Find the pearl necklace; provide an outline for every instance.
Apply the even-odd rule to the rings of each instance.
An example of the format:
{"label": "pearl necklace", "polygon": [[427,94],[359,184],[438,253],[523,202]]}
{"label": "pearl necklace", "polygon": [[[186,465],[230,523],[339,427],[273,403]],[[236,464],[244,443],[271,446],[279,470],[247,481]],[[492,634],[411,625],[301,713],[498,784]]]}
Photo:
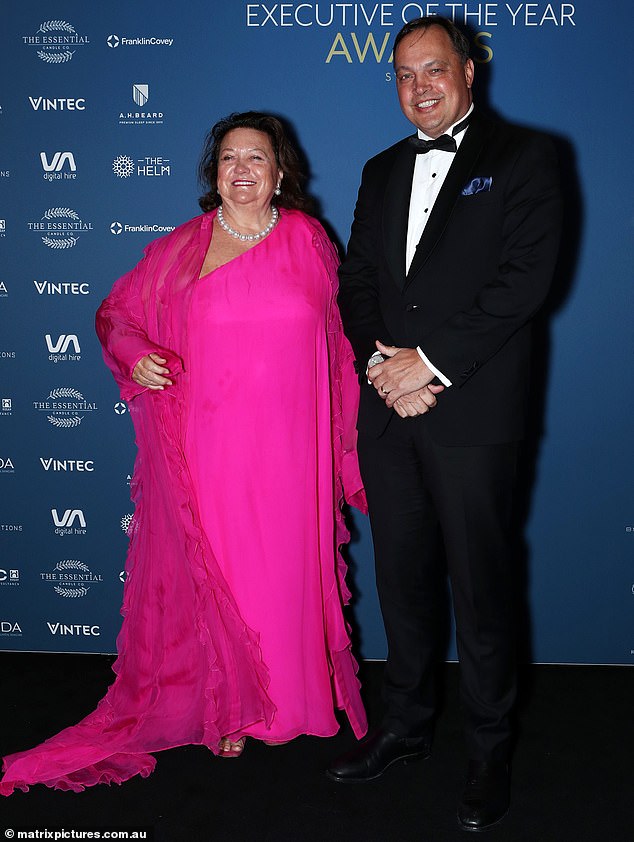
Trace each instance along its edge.
{"label": "pearl necklace", "polygon": [[279,217],[279,212],[276,206],[271,206],[271,219],[269,223],[264,229],[259,232],[251,234],[247,234],[241,233],[231,228],[225,220],[223,213],[222,204],[217,207],[217,218],[221,227],[231,236],[242,241],[252,241],[257,240],[265,236],[274,228],[278,221]]}

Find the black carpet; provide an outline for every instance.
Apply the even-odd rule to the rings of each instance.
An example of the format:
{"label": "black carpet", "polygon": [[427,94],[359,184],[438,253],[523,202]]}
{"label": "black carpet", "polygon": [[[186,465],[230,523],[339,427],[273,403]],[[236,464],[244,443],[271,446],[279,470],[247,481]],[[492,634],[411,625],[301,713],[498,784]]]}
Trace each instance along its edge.
{"label": "black carpet", "polygon": [[[378,781],[361,785],[332,783],[322,774],[330,759],[355,742],[347,725],[335,739],[301,738],[285,746],[271,747],[250,740],[241,759],[219,759],[202,747],[189,747],[159,753],[156,771],[147,780],[136,778],[119,787],[99,786],[79,794],[52,791],[40,786],[0,801],[0,841],[8,829],[23,827],[85,830],[152,828],[154,840],[172,842],[207,840],[245,842],[447,842],[472,838],[458,828],[455,813],[464,773],[456,665],[442,666],[443,703],[431,759],[393,768]],[[634,839],[634,773],[632,727],[634,671],[626,667],[533,666],[522,671],[517,744],[513,762],[512,809],[504,823],[483,836],[492,842],[629,842]],[[25,749],[79,719],[92,709],[112,679],[110,656],[1,653],[0,657],[2,734],[0,748],[2,754]],[[366,663],[362,667],[366,705],[373,721],[379,717],[381,663]]]}

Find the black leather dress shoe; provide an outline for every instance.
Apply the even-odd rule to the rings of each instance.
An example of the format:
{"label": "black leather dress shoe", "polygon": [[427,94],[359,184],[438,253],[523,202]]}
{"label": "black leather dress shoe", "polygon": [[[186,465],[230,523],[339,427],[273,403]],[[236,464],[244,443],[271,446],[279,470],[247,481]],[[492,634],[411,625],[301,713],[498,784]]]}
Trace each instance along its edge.
{"label": "black leather dress shoe", "polygon": [[475,832],[487,830],[505,817],[509,809],[509,778],[508,767],[503,764],[495,764],[483,762],[469,761],[467,780],[457,813],[459,823],[462,829]]}
{"label": "black leather dress shoe", "polygon": [[377,778],[396,762],[427,758],[430,754],[430,740],[426,737],[406,738],[386,730],[380,729],[364,739],[356,748],[338,758],[331,764],[326,773],[331,780],[338,782],[366,782]]}

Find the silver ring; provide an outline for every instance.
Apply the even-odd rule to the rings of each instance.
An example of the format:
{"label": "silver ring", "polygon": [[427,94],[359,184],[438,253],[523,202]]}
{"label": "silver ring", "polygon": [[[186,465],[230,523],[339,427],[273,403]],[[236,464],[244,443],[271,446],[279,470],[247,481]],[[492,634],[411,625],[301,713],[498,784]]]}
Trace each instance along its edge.
{"label": "silver ring", "polygon": [[381,390],[381,391],[384,395],[388,395],[389,393],[389,391],[385,390],[385,389],[382,385]]}

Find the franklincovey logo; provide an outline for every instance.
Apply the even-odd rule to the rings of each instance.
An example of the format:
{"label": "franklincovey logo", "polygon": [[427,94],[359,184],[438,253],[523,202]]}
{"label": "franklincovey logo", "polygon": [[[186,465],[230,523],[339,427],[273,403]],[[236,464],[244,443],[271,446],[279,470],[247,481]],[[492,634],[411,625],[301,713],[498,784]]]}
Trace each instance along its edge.
{"label": "franklincovey logo", "polygon": [[77,34],[73,25],[63,20],[50,20],[42,23],[34,36],[22,36],[24,45],[35,47],[38,58],[47,64],[56,64],[65,63],[71,60],[78,46],[82,46],[90,43],[88,37]]}
{"label": "franklincovey logo", "polygon": [[87,413],[97,410],[97,403],[86,401],[82,393],[76,389],[67,387],[52,389],[45,401],[33,401],[33,408],[39,412],[45,412],[50,424],[58,428],[73,428],[79,426]]}
{"label": "franklincovey logo", "polygon": [[108,45],[111,49],[115,49],[121,46],[157,46],[172,47],[174,40],[173,38],[159,38],[154,36],[148,37],[137,37],[131,38],[114,34],[110,34],[106,40]]}
{"label": "franklincovey logo", "polygon": [[110,230],[113,235],[117,236],[123,233],[165,233],[173,231],[176,226],[168,226],[153,224],[143,224],[135,225],[123,224],[118,221],[113,221],[110,226]]}
{"label": "franklincovey logo", "polygon": [[29,230],[37,232],[41,235],[42,242],[51,249],[65,249],[74,247],[79,239],[80,234],[92,230],[92,223],[83,221],[73,209],[62,207],[53,207],[45,211],[40,221],[27,223]]}

